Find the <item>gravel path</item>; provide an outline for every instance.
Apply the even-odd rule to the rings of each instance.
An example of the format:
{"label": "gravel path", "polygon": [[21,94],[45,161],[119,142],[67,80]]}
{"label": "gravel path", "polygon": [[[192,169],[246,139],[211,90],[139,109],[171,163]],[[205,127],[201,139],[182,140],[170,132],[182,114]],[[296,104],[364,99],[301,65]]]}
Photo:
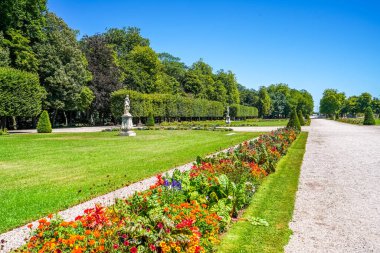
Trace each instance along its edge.
{"label": "gravel path", "polygon": [[290,226],[294,233],[285,249],[287,253],[294,252],[380,252],[380,126],[359,126],[319,119],[312,121],[309,133],[301,174],[299,188],[297,195],[294,216]]}
{"label": "gravel path", "polygon": [[[73,220],[78,216],[83,214],[84,210],[89,208],[93,208],[96,204],[100,204],[103,206],[109,206],[115,204],[115,199],[126,198],[133,195],[136,192],[147,190],[152,185],[156,182],[156,176],[154,176],[135,183],[128,186],[98,197],[65,210],[58,213],[64,220],[68,221]],[[5,253],[9,252],[13,249],[16,249],[24,245],[26,241],[30,238],[30,230],[25,224],[24,226],[17,228],[5,233],[0,234],[0,253]],[[194,162],[189,163],[175,168],[161,174],[167,174],[171,175],[176,169],[183,171],[190,170]],[[215,155],[222,152],[227,152],[228,150],[236,148],[239,144],[234,146],[213,154],[209,156]],[[38,225],[38,221],[35,221],[28,224],[32,224],[35,229]]]}

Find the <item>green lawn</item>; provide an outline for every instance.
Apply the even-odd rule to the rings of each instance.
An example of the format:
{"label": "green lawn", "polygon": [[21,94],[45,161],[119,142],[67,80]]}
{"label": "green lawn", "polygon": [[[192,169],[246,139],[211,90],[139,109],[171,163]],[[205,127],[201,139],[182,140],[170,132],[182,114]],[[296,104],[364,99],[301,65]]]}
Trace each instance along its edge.
{"label": "green lawn", "polygon": [[378,118],[379,119],[375,119],[376,123],[376,125],[380,125],[380,119]]}
{"label": "green lawn", "polygon": [[194,121],[172,122],[164,122],[159,125],[163,126],[193,126],[212,127],[216,126],[219,127],[232,126],[230,127],[239,126],[286,126],[288,122],[288,119],[259,119],[255,118],[257,119],[236,120],[232,120],[230,125],[226,125],[225,120],[216,120]]}
{"label": "green lawn", "polygon": [[195,160],[198,155],[202,156],[258,136],[260,133],[236,133],[228,136],[231,132],[211,131],[138,131],[136,138],[118,137],[116,132],[100,133],[42,134],[32,134],[0,136],[0,176],[1,180],[0,189],[0,197],[1,201],[0,210],[0,233],[56,211],[64,209],[94,197],[164,171],[176,166]]}
{"label": "green lawn", "polygon": [[[292,217],[301,166],[305,150],[305,146],[307,138],[307,133],[301,133],[300,137],[293,144],[288,153],[279,163],[277,167],[277,171],[266,179],[260,187],[249,207],[245,211],[241,220],[232,225],[231,229],[222,237],[222,242],[218,251],[223,253],[230,252],[236,253],[259,252],[261,253],[266,252],[284,252],[284,246],[288,243],[289,237],[292,233],[288,226]],[[255,226],[246,220],[257,217],[264,219],[269,223],[269,227],[263,226]]]}

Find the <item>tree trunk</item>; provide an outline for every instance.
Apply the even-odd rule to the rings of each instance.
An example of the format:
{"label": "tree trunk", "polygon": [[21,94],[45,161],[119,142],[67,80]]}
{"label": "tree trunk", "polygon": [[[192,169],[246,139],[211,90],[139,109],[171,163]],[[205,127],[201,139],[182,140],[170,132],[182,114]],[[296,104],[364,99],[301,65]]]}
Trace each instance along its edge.
{"label": "tree trunk", "polygon": [[65,120],[65,125],[67,128],[68,124],[68,121],[67,116],[65,111],[63,111],[63,113]]}
{"label": "tree trunk", "polygon": [[1,130],[4,130],[6,127],[6,117],[5,116],[1,116],[0,119],[0,126]]}
{"label": "tree trunk", "polygon": [[14,116],[12,116],[13,129],[16,130],[17,130],[17,124],[16,117]]}

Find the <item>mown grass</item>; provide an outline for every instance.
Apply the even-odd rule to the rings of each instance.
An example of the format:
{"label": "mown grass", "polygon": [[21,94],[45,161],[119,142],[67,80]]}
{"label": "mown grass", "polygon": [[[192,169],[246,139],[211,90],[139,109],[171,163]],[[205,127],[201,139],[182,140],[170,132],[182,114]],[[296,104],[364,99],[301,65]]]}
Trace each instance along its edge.
{"label": "mown grass", "polygon": [[[300,137],[293,143],[287,155],[279,162],[276,172],[268,177],[263,183],[254,197],[253,201],[245,211],[241,219],[233,225],[227,233],[222,236],[222,242],[218,249],[219,253],[234,252],[232,253],[265,252],[283,252],[286,245],[292,232],[289,228],[288,225],[292,217],[295,201],[295,197],[298,186],[298,182],[308,133],[301,133]],[[269,226],[257,226],[251,224],[247,219],[256,217],[264,219],[269,223]]]}
{"label": "mown grass", "polygon": [[230,127],[239,126],[286,126],[288,122],[288,119],[255,119],[237,120],[233,121],[232,119],[231,124],[227,125],[224,120],[214,120],[198,121],[194,121],[172,122],[165,122],[161,123],[161,126],[191,126],[196,127],[194,126],[211,127],[225,127],[232,126]]}
{"label": "mown grass", "polygon": [[376,119],[375,118],[376,124],[376,125],[380,125],[380,118]]}
{"label": "mown grass", "polygon": [[42,134],[32,134],[0,136],[0,176],[1,180],[0,189],[0,233],[39,218],[46,215],[69,207],[94,197],[167,170],[175,166],[193,161],[198,155],[202,156],[258,136],[260,133],[236,133],[230,136],[231,132],[191,131],[138,131],[136,137],[132,138],[117,136],[116,132],[100,133]]}

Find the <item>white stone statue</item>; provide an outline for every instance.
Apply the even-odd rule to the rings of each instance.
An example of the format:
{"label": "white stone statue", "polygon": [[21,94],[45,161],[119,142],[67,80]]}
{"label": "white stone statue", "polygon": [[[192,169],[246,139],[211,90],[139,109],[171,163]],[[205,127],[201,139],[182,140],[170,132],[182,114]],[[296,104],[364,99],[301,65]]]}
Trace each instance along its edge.
{"label": "white stone statue", "polygon": [[130,100],[128,95],[127,95],[124,101],[124,115],[122,115],[122,122],[120,135],[123,136],[136,136],[136,134],[133,130],[132,132],[133,127],[132,116],[129,111],[130,111]]}
{"label": "white stone statue", "polygon": [[130,109],[130,102],[129,95],[127,95],[124,102],[124,114],[128,114]]}

